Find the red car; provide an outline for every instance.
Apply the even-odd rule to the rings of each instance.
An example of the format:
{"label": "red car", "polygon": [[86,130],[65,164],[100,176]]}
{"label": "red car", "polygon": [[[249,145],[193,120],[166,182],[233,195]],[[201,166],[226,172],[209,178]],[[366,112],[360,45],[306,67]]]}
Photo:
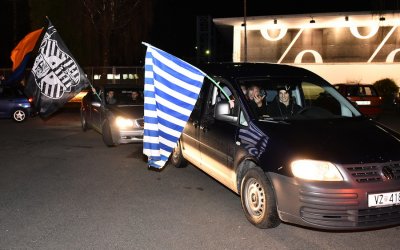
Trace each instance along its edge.
{"label": "red car", "polygon": [[373,118],[378,118],[382,114],[383,110],[383,100],[375,88],[372,84],[359,84],[343,83],[333,85],[337,90],[344,96],[357,105],[357,106],[362,113]]}

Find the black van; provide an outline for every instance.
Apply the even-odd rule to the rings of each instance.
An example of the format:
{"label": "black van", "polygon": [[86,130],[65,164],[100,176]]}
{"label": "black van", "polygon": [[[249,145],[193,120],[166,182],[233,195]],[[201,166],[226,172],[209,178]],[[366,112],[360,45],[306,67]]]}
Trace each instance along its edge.
{"label": "black van", "polygon": [[[217,85],[206,78],[204,82],[197,102],[179,141],[170,158],[169,163],[177,167],[184,167],[188,162],[199,168],[239,195],[245,215],[250,222],[260,228],[270,228],[278,226],[282,221],[315,228],[334,230],[346,230],[375,228],[400,224],[400,135],[387,127],[364,115],[329,83],[319,76],[303,68],[285,65],[262,63],[216,63],[197,66],[216,81]],[[267,109],[281,100],[288,93],[292,103],[301,107],[291,114],[259,114],[251,108],[251,102],[245,92],[252,86],[257,86],[260,98]],[[281,91],[283,85],[286,91]]]}

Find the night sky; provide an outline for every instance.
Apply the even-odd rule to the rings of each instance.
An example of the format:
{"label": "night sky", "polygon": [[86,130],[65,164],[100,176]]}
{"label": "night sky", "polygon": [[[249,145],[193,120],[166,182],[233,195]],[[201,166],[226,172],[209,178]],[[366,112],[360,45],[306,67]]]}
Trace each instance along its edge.
{"label": "night sky", "polygon": [[[243,17],[244,11],[244,0],[204,0],[200,1],[180,0],[153,0],[155,5],[154,12],[155,19],[153,27],[151,31],[151,40],[144,42],[149,42],[155,46],[179,57],[186,58],[191,58],[195,55],[196,35],[196,20],[197,16],[209,16],[213,18],[236,17]],[[346,0],[348,1],[322,0],[318,1],[312,0],[281,0],[277,1],[263,0],[246,0],[247,5],[247,16],[263,16],[276,15],[333,12],[369,11],[377,13],[389,10],[400,11],[400,0]],[[3,32],[0,43],[1,48],[0,59],[0,67],[9,66],[11,65],[9,57],[12,48],[5,48],[5,39],[10,38],[12,34],[4,34],[12,25],[7,17],[10,11],[3,8],[0,11],[0,19]],[[62,26],[57,28],[62,30]]]}
{"label": "night sky", "polygon": [[[157,0],[155,29],[153,30],[158,34],[153,34],[155,46],[179,57],[190,57],[195,54],[196,32],[196,16],[210,16],[213,18],[236,17],[243,17],[244,13],[244,0],[211,0],[195,1],[173,0]],[[281,0],[277,1],[265,0],[246,0],[247,5],[247,16],[262,16],[292,14],[325,13],[323,12],[345,12],[370,11],[374,13],[389,9],[396,10],[400,10],[400,0],[366,0],[362,1],[356,0],[341,1],[323,0],[318,1],[292,0]]]}

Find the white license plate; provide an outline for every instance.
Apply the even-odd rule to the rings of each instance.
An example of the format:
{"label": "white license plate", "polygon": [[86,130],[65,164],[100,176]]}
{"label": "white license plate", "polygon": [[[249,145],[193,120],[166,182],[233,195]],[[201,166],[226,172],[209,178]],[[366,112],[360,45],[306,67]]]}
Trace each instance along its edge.
{"label": "white license plate", "polygon": [[359,105],[369,105],[372,103],[369,101],[357,101],[355,102]]}
{"label": "white license plate", "polygon": [[398,192],[381,193],[375,194],[369,194],[368,197],[368,206],[371,207],[389,206],[392,205],[400,204],[400,191],[396,191]]}

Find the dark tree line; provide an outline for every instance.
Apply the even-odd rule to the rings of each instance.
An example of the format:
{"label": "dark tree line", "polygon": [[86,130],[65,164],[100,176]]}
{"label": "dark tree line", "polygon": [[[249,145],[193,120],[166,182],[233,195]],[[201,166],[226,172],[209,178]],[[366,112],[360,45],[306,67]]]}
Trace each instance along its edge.
{"label": "dark tree line", "polygon": [[47,25],[46,16],[49,18],[74,56],[82,66],[135,66],[143,63],[145,48],[141,43],[149,38],[153,23],[153,0],[32,0],[3,0],[0,12],[0,26],[3,32],[2,38],[0,43],[1,47],[0,56],[1,56],[0,67],[4,68],[11,67],[12,62],[9,58],[11,51],[24,36],[32,31]]}
{"label": "dark tree line", "polygon": [[[96,66],[122,66],[143,65],[144,55],[146,47],[141,43],[145,41],[187,61],[194,61],[196,57],[197,38],[196,29],[196,16],[209,16],[217,18],[228,17],[239,17],[243,15],[243,0],[218,0],[218,4],[213,0],[192,1],[182,0],[0,0],[0,26],[2,33],[0,41],[0,68],[11,68],[10,52],[27,33],[45,26],[47,16],[51,20],[71,52],[81,65],[85,67]],[[310,13],[352,11],[370,11],[376,14],[382,13],[386,10],[400,10],[400,0],[377,0],[355,1],[303,1],[281,0],[280,4],[273,5],[268,1],[255,1],[247,1],[247,16],[257,16],[291,14],[299,14],[305,11]],[[225,49],[231,40],[217,36],[218,44]],[[231,51],[222,52],[213,52],[230,55]]]}

